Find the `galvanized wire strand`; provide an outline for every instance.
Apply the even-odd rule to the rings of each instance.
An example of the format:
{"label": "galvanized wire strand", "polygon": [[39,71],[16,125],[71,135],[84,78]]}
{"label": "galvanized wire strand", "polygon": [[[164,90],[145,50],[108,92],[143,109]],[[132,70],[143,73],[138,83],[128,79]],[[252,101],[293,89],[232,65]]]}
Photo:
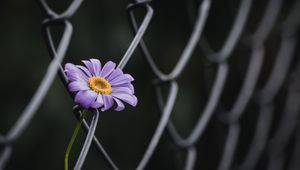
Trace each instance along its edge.
{"label": "galvanized wire strand", "polygon": [[225,145],[220,162],[218,168],[218,170],[229,170],[233,161],[234,154],[237,147],[238,138],[240,133],[240,125],[236,123],[232,123],[234,124],[230,124],[229,129],[229,131],[226,140]]}
{"label": "galvanized wire strand", "polygon": [[[209,0],[204,0],[199,6],[197,19],[195,23],[193,31],[187,44],[177,63],[173,69],[170,73],[159,78],[164,81],[172,79],[176,79],[181,73],[185,67],[191,56],[202,34],[210,9],[211,1]],[[151,56],[149,54],[148,57],[145,53],[145,56],[153,71],[154,70],[159,70],[157,66],[155,65]],[[162,73],[161,70],[160,73]]]}
{"label": "galvanized wire strand", "polygon": [[[219,168],[219,170],[226,170],[230,168],[234,154],[235,148],[238,141],[238,136],[239,134],[236,129],[238,126],[238,130],[240,128],[239,119],[240,117],[243,113],[245,108],[251,97],[255,86],[258,80],[258,76],[260,72],[264,56],[264,49],[262,48],[256,48],[258,49],[253,49],[247,71],[246,76],[243,82],[242,87],[236,100],[234,105],[233,105],[231,110],[228,112],[229,130],[228,134],[226,138],[226,143]],[[231,142],[229,143],[227,145],[227,142]]]}
{"label": "galvanized wire strand", "polygon": [[64,12],[60,14],[60,17],[63,18],[68,18],[72,16],[73,16],[80,6],[83,1],[84,0],[74,0]]}
{"label": "galvanized wire strand", "polygon": [[[94,134],[93,140],[93,144],[103,157],[104,159],[111,169],[116,170],[118,170],[118,168],[111,158],[110,157],[109,155],[101,144],[97,137]],[[78,121],[79,121],[81,117],[80,114],[80,108],[77,106],[76,105],[73,109],[74,114]],[[88,133],[90,128],[85,119],[83,119],[83,121],[82,126],[85,132]]]}
{"label": "galvanized wire strand", "polygon": [[182,169],[187,170],[192,170],[194,169],[195,163],[197,156],[197,152],[194,146],[190,147],[189,147],[187,151],[186,162],[185,167]]}
{"label": "galvanized wire strand", "polygon": [[[265,131],[270,126],[269,122],[272,118],[272,114],[267,113],[262,110],[267,110],[269,106],[273,101],[275,97],[283,83],[284,77],[286,77],[287,72],[295,49],[295,41],[291,41],[288,39],[281,42],[280,48],[274,66],[267,82],[259,96],[261,97],[259,100],[260,114],[268,114],[271,118],[266,118],[267,115],[259,115],[257,126],[258,129],[256,131],[251,146],[241,167],[244,167],[241,169],[253,169],[258,160],[264,146],[265,146],[267,138],[265,138],[270,133]],[[261,125],[259,125],[259,122],[265,122]]]}
{"label": "galvanized wire strand", "polygon": [[[40,7],[45,13],[49,18],[53,18],[58,21],[66,18],[70,18],[78,9],[83,1],[84,0],[74,0],[71,4],[62,14],[58,14],[51,9],[48,5],[45,0],[39,0],[37,1],[40,5]],[[47,25],[44,21],[43,24],[43,29],[44,37],[46,41],[46,43],[50,58],[53,59],[57,54],[56,50],[52,37],[51,33],[50,28],[45,25]],[[59,71],[58,73],[60,78],[66,89],[67,89],[68,79],[66,75],[62,66],[60,65]],[[73,96],[73,94],[67,90],[72,98]]]}
{"label": "galvanized wire strand", "polygon": [[[273,170],[277,169],[279,170],[284,168],[277,165],[280,161],[279,165],[283,165],[284,159],[284,148],[285,150],[290,140],[297,125],[299,116],[300,108],[299,102],[300,98],[300,96],[299,92],[297,93],[293,92],[291,93],[290,93],[287,100],[286,101],[286,109],[282,115],[284,115],[283,120],[279,123],[279,128],[273,139],[271,139],[271,144],[269,150],[270,159],[268,164],[268,168],[269,170]],[[278,166],[273,166],[276,165]]]}
{"label": "galvanized wire strand", "polygon": [[[195,46],[199,39],[205,23],[207,17],[210,4],[210,1],[208,1],[204,0],[201,5],[200,3],[199,15],[198,20],[195,25],[194,30],[188,43],[182,55],[174,68],[169,75],[166,75],[160,71],[154,62],[143,40],[140,41],[140,46],[152,70],[160,80],[167,81],[177,78],[179,75],[183,70],[193,51],[195,47]],[[143,158],[143,159],[138,166],[137,169],[143,169],[146,165],[145,160],[147,163],[149,159],[151,155],[146,153],[149,151],[153,152],[154,149],[147,149],[147,150]],[[187,164],[185,168],[191,168],[194,166],[194,162],[195,156],[194,152],[190,151],[187,158]],[[137,23],[133,12],[130,8],[129,10],[129,14],[131,21],[133,29],[136,33],[137,29]],[[159,86],[156,87],[157,97],[161,97],[160,91],[158,90]],[[162,105],[162,117],[165,115],[166,111]],[[169,119],[171,113],[171,109],[169,112],[168,119]],[[151,148],[151,144],[150,144],[148,148]],[[168,107],[168,101],[167,104],[165,107]],[[165,123],[169,122],[165,118],[166,122]],[[158,141],[158,139],[156,143],[155,145],[157,145]],[[166,124],[164,124],[164,129]],[[152,138],[152,142],[153,140],[155,138]],[[146,159],[144,158],[149,157]],[[174,99],[175,100],[176,96]],[[148,155],[150,156],[145,156]]]}
{"label": "galvanized wire strand", "polygon": [[[16,140],[26,129],[34,115],[36,111],[40,105],[48,91],[52,83],[57,71],[56,72],[59,61],[60,63],[64,55],[61,54],[65,52],[60,50],[60,58],[57,59],[52,61],[48,68],[48,70],[38,89],[20,117],[13,127],[9,132],[5,138],[4,136],[0,142],[0,143],[4,144],[5,143],[10,144]],[[71,34],[72,30],[71,26],[70,28],[66,30],[66,33],[64,39],[66,40],[65,42],[61,42],[63,45],[69,39],[69,35],[67,34]],[[6,154],[2,156],[7,158],[2,158],[4,159],[8,159],[8,157],[12,154]],[[2,161],[4,162],[0,162],[0,166],[6,166],[3,164],[7,162],[6,161]]]}
{"label": "galvanized wire strand", "polygon": [[[177,94],[178,90],[178,86],[176,82],[175,81],[171,81],[170,83],[170,87],[167,99],[165,100],[167,101],[162,113],[161,117],[153,136],[151,139],[149,144],[143,156],[136,169],[137,170],[144,170],[151,157],[156,148],[165,129],[169,120],[173,109]],[[157,93],[159,97],[160,92],[161,94],[159,87],[156,87],[156,93]]]}
{"label": "galvanized wire strand", "polygon": [[0,141],[0,143],[8,143],[12,142],[21,135],[24,130],[26,130],[26,128],[35,114],[40,105],[48,91],[55,77],[60,64],[64,56],[68,46],[72,32],[72,27],[70,23],[66,21],[64,22],[65,26],[65,30],[62,37],[60,44],[59,44],[57,56],[53,59],[49,65],[46,73],[37,90],[33,96],[33,97],[13,127],[5,137],[5,141]]}
{"label": "galvanized wire strand", "polygon": [[[63,33],[62,38],[58,45],[56,57],[52,60],[48,67],[48,69],[41,83],[33,97],[18,120],[8,134],[4,139],[4,141],[0,141],[0,143],[13,141],[13,140],[19,136],[26,127],[31,120],[39,106],[43,100],[43,99],[47,93],[55,77],[56,73],[65,54],[72,34],[72,29],[73,31],[72,25],[67,21],[59,21],[58,22],[56,18],[52,19],[46,19],[44,22],[45,27],[49,32],[49,25],[58,23],[63,24],[65,28]],[[71,10],[74,11],[78,8]],[[47,3],[41,3],[45,5]],[[45,11],[49,11],[51,10],[47,10]]]}
{"label": "galvanized wire strand", "polygon": [[257,83],[259,75],[260,72],[263,64],[264,54],[265,56],[264,48],[256,48],[258,49],[253,49],[251,58],[250,59],[246,75],[245,76],[242,87],[233,105],[231,110],[229,112],[229,117],[230,121],[235,121],[240,118],[240,117],[244,112],[249,101],[254,91],[256,83]]}
{"label": "galvanized wire strand", "polygon": [[[229,34],[223,45],[219,51],[214,51],[211,47],[210,50],[211,54],[207,54],[206,57],[210,60],[214,62],[222,62],[229,58],[231,54],[236,46],[240,38],[246,24],[250,11],[252,4],[252,0],[242,0],[240,4],[238,12]],[[209,45],[207,41],[206,43],[208,45]]]}
{"label": "galvanized wire strand", "polygon": [[[49,55],[52,60],[57,54],[56,55],[56,51],[52,38],[51,32],[49,27],[46,26],[46,28],[44,25],[43,29],[44,33],[44,37],[47,43],[46,42],[48,50],[48,51],[50,55]],[[66,89],[67,89],[68,79],[61,64],[59,65],[59,69],[58,73],[62,83],[63,83]],[[73,95],[69,92],[69,93],[71,96]]]}
{"label": "galvanized wire strand", "polygon": [[[270,33],[271,29],[275,23],[276,20],[279,13],[282,0],[270,0],[267,5],[267,9],[262,18],[262,19],[253,35],[251,45],[252,50],[252,54],[246,75],[246,77],[244,81],[240,92],[231,110],[228,115],[230,126],[234,126],[231,124],[240,123],[238,122],[244,111],[246,107],[253,94],[254,89],[257,82],[260,71],[262,67],[263,60],[264,54],[264,49],[263,45],[267,38]],[[219,167],[223,170],[230,168],[234,154],[230,154],[236,150],[236,143],[238,142],[238,133],[231,133],[235,135],[230,135],[230,130],[229,132],[226,141],[230,141],[232,142],[231,146],[230,144],[225,146],[223,157],[221,158],[221,162]],[[268,25],[265,24],[267,21]],[[232,141],[236,139],[237,141]]]}
{"label": "galvanized wire strand", "polygon": [[[218,100],[226,79],[227,71],[227,64],[225,63],[221,63],[223,64],[219,64],[219,67],[217,75],[212,92],[211,96],[208,102],[207,108],[212,108],[212,110],[209,109],[205,109],[207,110],[205,115],[203,115],[207,118],[199,118],[195,129],[198,129],[193,131],[190,136],[195,136],[193,137],[189,138],[193,140],[187,140],[182,138],[177,131],[171,120],[169,120],[168,127],[168,129],[174,142],[179,146],[182,147],[187,147],[188,155],[187,154],[185,169],[193,169],[195,162],[197,152],[195,150],[191,150],[189,149],[194,148],[193,145],[203,132],[204,129],[208,123],[211,116],[213,112],[215,106]],[[160,110],[162,110],[164,103],[161,93],[157,93],[157,100]],[[210,105],[211,107],[208,106]]]}
{"label": "galvanized wire strand", "polygon": [[6,165],[9,160],[10,157],[12,153],[12,147],[10,145],[6,145],[2,152],[1,156],[0,157],[0,170],[4,170],[5,165]]}
{"label": "galvanized wire strand", "polygon": [[259,23],[255,33],[254,34],[252,39],[253,43],[252,45],[255,46],[262,46],[262,45],[265,41],[269,35],[271,31],[280,12],[281,7],[282,3],[282,0],[269,0],[264,14],[262,18]]}
{"label": "galvanized wire strand", "polygon": [[[294,6],[287,18],[284,22],[284,27],[281,35],[282,39],[278,54],[276,58],[275,63],[273,67],[269,77],[265,85],[259,93],[258,92],[259,96],[260,113],[255,133],[249,150],[245,157],[240,169],[251,170],[249,169],[254,169],[266,143],[270,128],[270,122],[272,118],[272,114],[262,111],[274,106],[269,106],[273,101],[284,81],[289,69],[295,49],[296,39],[292,36],[295,32],[299,24],[298,17],[300,4],[298,0]],[[263,122],[261,126],[259,122]]]}
{"label": "galvanized wire strand", "polygon": [[[108,154],[105,150],[104,148],[99,141],[95,135],[93,138],[93,143],[98,150],[103,156],[106,162],[107,162],[111,169],[116,170],[118,170],[118,168],[114,162],[112,160]],[[86,132],[86,133],[89,132],[89,127],[85,120],[84,119],[83,125]]]}
{"label": "galvanized wire strand", "polygon": [[[55,46],[52,38],[51,31],[49,27],[47,27],[45,22],[43,22],[43,34],[46,41],[46,45],[49,53],[50,58],[53,59],[57,54]],[[40,4],[41,8],[46,14],[49,18],[55,18],[55,20],[61,20],[64,18],[60,15],[59,15],[52,10],[45,1],[46,0],[38,0],[39,4]],[[71,13],[73,15],[74,13],[79,7],[82,1],[83,0],[76,0],[74,1],[73,1],[71,6],[66,10],[62,13],[66,13],[69,12],[68,17],[71,17]],[[58,73],[60,78],[66,89],[73,98],[74,95],[70,92],[69,92],[67,87],[68,81],[68,79],[66,75],[62,66],[60,65],[59,71]]]}
{"label": "galvanized wire strand", "polygon": [[[26,129],[29,124],[34,116],[41,103],[45,97],[48,92],[50,87],[52,84],[54,79],[57,72],[60,68],[60,64],[64,57],[68,47],[71,37],[73,29],[72,25],[67,21],[60,18],[55,18],[55,13],[50,10],[44,9],[45,12],[50,19],[46,19],[43,21],[43,25],[46,30],[48,30],[48,34],[50,35],[50,25],[58,24],[63,26],[64,30],[58,45],[57,52],[56,54],[53,54],[53,59],[49,65],[46,73],[40,84],[29,103],[26,107],[21,115],[17,121],[14,125],[9,131],[7,135],[1,138],[0,143],[1,144],[11,145]],[[0,159],[3,160],[8,160],[11,154],[7,148],[9,148],[12,146],[6,146],[5,153],[8,153],[2,155]],[[1,161],[0,164],[1,167],[4,167],[7,161]],[[68,11],[72,12],[76,11],[75,6],[74,6]],[[40,7],[47,7],[47,4],[42,2]]]}
{"label": "galvanized wire strand", "polygon": [[86,139],[83,146],[79,156],[75,165],[74,170],[79,170],[81,169],[86,158],[88,152],[92,143],[95,133],[99,117],[99,113],[98,109],[94,109],[93,114],[93,115],[89,130],[87,134]]}
{"label": "galvanized wire strand", "polygon": [[[288,93],[283,113],[277,128],[278,129],[274,135],[270,142],[269,155],[270,159],[268,165],[269,169],[273,168],[273,164],[276,164],[276,162],[283,162],[284,157],[284,153],[283,153],[287,146],[291,138],[293,133],[296,129],[300,112],[300,103],[299,105],[300,97],[300,82],[298,77],[300,73],[300,64],[297,65],[296,71],[292,74],[288,89]],[[275,167],[278,169],[282,169],[282,167]]]}
{"label": "galvanized wire strand", "polygon": [[[216,62],[220,62],[225,60],[229,58],[237,43],[240,38],[244,28],[247,22],[246,22],[249,15],[252,4],[252,0],[251,1],[247,0],[243,0],[240,5],[238,13],[231,30],[225,42],[222,47],[219,51],[214,51],[206,39],[204,38],[201,45],[203,51],[207,53],[206,55],[209,60]],[[267,6],[268,6],[264,16],[263,17],[263,18],[259,24],[260,26],[257,30],[253,37],[256,37],[253,39],[260,39],[259,43],[260,42],[263,42],[268,35],[269,32],[273,25],[278,14],[278,12],[282,2],[282,0],[270,0]]]}
{"label": "galvanized wire strand", "polygon": [[[210,0],[204,0],[199,6],[199,14],[192,33],[188,42],[184,50],[177,63],[170,73],[166,74],[161,71],[157,66],[153,60],[153,58],[144,41],[141,39],[139,44],[142,52],[146,59],[148,64],[153,72],[160,80],[165,81],[169,81],[177,78],[181,73],[185,67],[193,52],[196,46],[196,45],[200,38],[204,27],[206,22],[210,7]],[[136,34],[137,30],[137,24],[134,13],[130,8],[129,11],[129,15],[131,22],[133,30]]]}
{"label": "galvanized wire strand", "polygon": [[[158,77],[166,77],[166,75],[160,71],[154,62],[150,53],[143,39],[142,38],[139,45],[143,54],[147,60],[147,62],[154,74]],[[135,18],[135,16],[132,10],[128,10],[132,28],[133,28],[134,32],[137,32],[137,28],[138,28],[137,22]]]}
{"label": "galvanized wire strand", "polygon": [[247,153],[243,161],[238,169],[243,170],[250,170],[255,169],[255,165],[256,165],[261,155],[265,148],[266,143],[271,129],[271,124],[273,116],[272,116],[274,108],[272,105],[266,105],[260,109],[259,116],[256,124],[255,131],[253,138],[250,145]]}
{"label": "galvanized wire strand", "polygon": [[119,68],[123,69],[129,60],[131,58],[134,51],[141,40],[151,20],[153,13],[153,9],[148,5],[144,6],[146,7],[147,12],[142,23],[139,28],[134,38],[126,52],[122,58],[119,64],[118,65]]}
{"label": "galvanized wire strand", "polygon": [[[179,59],[179,60],[174,68],[168,76],[167,79],[170,80],[176,79],[182,72],[190,58],[199,40],[204,28],[210,7],[210,0],[203,0],[199,8],[199,15],[194,28],[193,32],[192,32],[189,40]],[[162,79],[165,81],[166,81],[166,79]]]}
{"label": "galvanized wire strand", "polygon": [[287,37],[289,38],[282,37],[283,40],[281,42],[274,66],[273,65],[272,71],[264,87],[259,94],[259,100],[261,104],[262,105],[271,103],[273,101],[279,90],[283,84],[287,74],[288,74],[289,68],[291,64],[293,57],[293,55],[296,49],[296,39],[293,37]]}
{"label": "galvanized wire strand", "polygon": [[42,9],[46,14],[49,17],[58,18],[62,19],[69,18],[75,14],[75,13],[78,9],[83,1],[84,0],[73,0],[66,10],[59,14],[50,8],[47,3],[46,0],[37,0]]}
{"label": "galvanized wire strand", "polygon": [[59,15],[50,8],[45,0],[37,0],[37,2],[40,6],[40,9],[42,9],[46,15],[46,16],[51,17],[56,17]]}
{"label": "galvanized wire strand", "polygon": [[199,140],[210,120],[217,106],[222,92],[224,87],[228,72],[228,67],[227,63],[223,63],[219,64],[218,69],[216,75],[215,81],[213,84],[213,86],[207,102],[202,113],[191,132],[188,136],[188,137],[184,139],[180,136],[172,122],[173,121],[170,121],[168,126],[175,143],[179,146],[182,147],[187,147],[192,145]]}

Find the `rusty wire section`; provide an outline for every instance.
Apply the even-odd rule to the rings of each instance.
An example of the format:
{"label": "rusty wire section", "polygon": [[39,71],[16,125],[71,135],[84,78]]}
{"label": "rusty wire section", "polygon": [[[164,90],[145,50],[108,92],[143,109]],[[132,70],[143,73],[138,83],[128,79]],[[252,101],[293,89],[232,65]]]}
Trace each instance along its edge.
{"label": "rusty wire section", "polygon": [[[138,45],[156,78],[154,82],[158,106],[161,113],[160,119],[142,158],[133,169],[142,170],[146,168],[165,130],[169,133],[174,144],[186,152],[185,164],[181,169],[190,170],[195,168],[198,153],[196,145],[201,138],[212,118],[213,114],[222,114],[222,121],[228,128],[227,136],[224,140],[223,153],[217,165],[219,170],[237,169],[242,170],[255,170],[263,152],[269,158],[264,162],[265,168],[271,170],[284,169],[295,170],[300,168],[300,164],[298,160],[300,153],[300,127],[298,122],[300,109],[300,60],[295,56],[297,48],[297,34],[300,23],[300,1],[296,0],[281,24],[276,23],[281,12],[283,0],[269,0],[257,26],[253,34],[248,37],[247,46],[251,52],[245,76],[239,92],[231,108],[222,113],[216,112],[217,108],[222,106],[221,96],[228,78],[231,65],[228,61],[243,35],[253,4],[253,0],[241,0],[231,29],[221,48],[217,51],[212,48],[207,38],[202,35],[211,9],[211,0],[201,0],[197,9],[197,14],[191,35],[178,61],[171,72],[163,73],[155,63],[146,43],[142,38],[151,20],[154,11],[151,6],[151,0],[135,0],[127,8],[133,31],[135,36],[117,67],[123,69],[130,60]],[[0,134],[0,144],[3,148],[0,153],[0,170],[4,169],[7,162],[12,154],[13,144],[27,128],[49,89],[58,71],[62,83],[67,87],[68,81],[62,68],[61,64],[69,45],[73,28],[69,20],[77,11],[83,0],[74,0],[65,11],[59,14],[51,9],[45,0],[38,0],[40,7],[46,16],[42,23],[46,42],[51,60],[46,73],[38,88],[27,106],[17,121],[5,135]],[[200,47],[208,61],[216,65],[217,69],[214,77],[214,81],[205,106],[198,119],[195,126],[188,136],[184,138],[180,135],[170,118],[173,110],[179,88],[177,80],[183,72],[195,49]],[[93,116],[89,123],[86,119],[82,125],[87,135],[84,144],[73,169],[78,170],[82,168],[91,145],[94,145],[111,169],[116,170],[123,168],[116,165],[105,150],[96,136],[95,132],[99,116],[99,110],[93,110]],[[258,118],[252,139],[242,161],[236,162],[235,157],[242,130],[241,119],[247,110],[247,105],[253,100],[258,109]],[[266,49],[266,42],[276,24],[279,26],[280,44],[274,59],[274,64],[262,88],[257,89],[257,85],[261,71],[265,63]],[[270,136],[272,121],[276,110],[275,99],[281,89],[285,90],[286,96],[283,112],[279,122],[275,127],[274,134]],[[57,48],[54,44],[50,29],[54,26],[59,26],[64,30]],[[134,12],[138,8],[145,9],[145,15],[141,23],[138,23]],[[166,85],[170,88],[166,99],[162,97],[161,87]],[[291,140],[295,140],[292,153],[288,155],[285,151]],[[82,110],[76,105],[73,110],[75,116],[79,119]],[[298,61],[293,68],[293,61]],[[291,161],[286,161],[288,156]]]}

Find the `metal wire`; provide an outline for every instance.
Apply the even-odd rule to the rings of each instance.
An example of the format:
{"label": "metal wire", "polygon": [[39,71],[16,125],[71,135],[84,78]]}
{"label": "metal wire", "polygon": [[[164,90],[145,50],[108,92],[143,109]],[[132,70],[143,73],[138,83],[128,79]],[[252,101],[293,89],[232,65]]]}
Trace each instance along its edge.
{"label": "metal wire", "polygon": [[[146,16],[145,16],[143,21],[134,38],[128,49],[122,58],[118,66],[119,68],[123,69],[131,57],[134,51],[141,40],[144,33],[145,33],[146,29],[148,26],[151,20],[153,13],[153,11],[151,7],[145,3],[143,1],[143,4],[147,6],[145,6],[147,11]],[[136,6],[134,5],[129,5],[129,7],[130,9]]]}
{"label": "metal wire", "polygon": [[235,103],[232,108],[232,109],[229,113],[230,127],[228,132],[227,141],[233,141],[225,146],[223,155],[224,155],[221,159],[221,163],[226,162],[224,167],[221,169],[225,170],[229,169],[232,158],[230,159],[225,156],[233,157],[235,154],[226,154],[226,152],[232,153],[236,149],[236,145],[237,141],[232,140],[238,140],[239,133],[235,133],[233,135],[229,135],[234,133],[230,131],[231,129],[235,130],[231,126],[237,126],[236,124],[237,122],[239,127],[239,120],[243,113],[245,113],[244,110],[246,107],[253,94],[254,89],[258,79],[259,73],[262,67],[264,54],[264,43],[269,34],[278,15],[281,4],[281,0],[270,0],[268,3],[267,8],[262,18],[262,19],[253,35],[252,42],[252,54],[245,79],[240,92]]}
{"label": "metal wire", "polygon": [[219,100],[221,92],[222,92],[227,75],[228,71],[228,67],[226,63],[221,63],[223,64],[219,64],[215,82],[211,92],[210,97],[203,111],[202,115],[198,120],[195,126],[192,131],[186,139],[183,139],[179,134],[173,124],[171,120],[169,123],[169,130],[172,136],[174,141],[181,147],[188,147],[194,145],[201,136],[202,135],[212,116],[215,110]]}
{"label": "metal wire", "polygon": [[221,49],[218,51],[213,51],[213,50],[205,38],[204,40],[206,47],[209,47],[209,49],[204,49],[204,52],[209,51],[208,55],[207,53],[206,55],[208,59],[214,62],[220,62],[224,61],[229,58],[231,54],[236,46],[244,28],[248,17],[250,12],[250,9],[252,4],[252,0],[243,0],[240,4],[238,12],[231,30]]}
{"label": "metal wire", "polygon": [[0,162],[0,170],[3,170],[4,168],[4,167],[9,159],[9,157],[10,157],[12,153],[12,149],[10,145],[9,147],[8,145],[3,149],[0,159],[1,157]]}
{"label": "metal wire", "polygon": [[[150,67],[159,80],[164,81],[170,81],[176,79],[183,70],[184,69],[194,50],[196,45],[199,40],[203,30],[208,14],[210,7],[210,0],[204,0],[199,6],[199,13],[198,18],[195,24],[194,29],[186,46],[176,65],[169,74],[165,74],[158,68],[153,60],[153,58],[148,49],[144,41],[141,39],[139,43],[142,51]],[[135,33],[137,33],[137,23],[133,12],[130,7],[129,10],[129,14],[131,21],[132,27]]]}
{"label": "metal wire", "polygon": [[[156,149],[166,128],[173,143],[186,152],[185,163],[183,169],[188,170],[194,169],[199,155],[196,145],[203,135],[214,114],[220,114],[217,108],[222,107],[222,95],[229,77],[232,64],[229,60],[242,37],[250,15],[253,2],[252,0],[241,0],[236,16],[227,37],[219,50],[215,51],[204,34],[205,27],[211,11],[211,0],[201,0],[197,9],[197,14],[190,37],[181,55],[170,73],[163,73],[157,65],[143,37],[149,25],[155,10],[150,6],[151,0],[136,0],[128,5],[127,10],[134,35],[133,39],[118,65],[123,70],[132,57],[138,45],[155,77],[153,85],[156,93],[156,101],[161,114],[155,130],[143,155],[134,169],[141,170],[146,168]],[[285,18],[278,31],[281,38],[279,48],[274,58],[274,64],[262,88],[256,89],[267,54],[266,40],[270,37],[281,12],[283,0],[269,0],[266,5],[266,9],[250,40],[246,46],[250,50],[249,63],[240,89],[231,108],[225,111],[223,123],[229,128],[223,143],[224,147],[223,152],[217,167],[220,170],[236,169],[247,170],[255,169],[263,153],[267,152],[268,158],[267,166],[269,170],[284,169],[286,154],[285,149],[297,130],[295,149],[288,166],[290,170],[295,170],[300,166],[297,160],[300,154],[299,131],[298,119],[300,110],[299,103],[300,99],[299,88],[300,63],[296,64],[296,69],[290,74],[297,45],[297,34],[300,23],[299,17],[300,1],[295,0],[293,7]],[[84,0],[73,0],[67,8],[60,14],[51,9],[45,0],[39,0],[38,2],[45,16],[42,27],[49,54],[51,61],[44,77],[29,103],[13,126],[6,135],[0,135],[0,144],[2,148],[0,158],[0,170],[4,169],[12,153],[13,144],[26,130],[49,89],[57,73],[66,88],[68,81],[61,65],[69,45],[72,36],[73,26],[69,20],[76,12]],[[178,93],[177,79],[181,76],[199,43],[204,57],[217,68],[211,90],[208,94],[204,108],[191,132],[184,139],[178,132],[177,128],[170,119]],[[95,135],[99,117],[99,110],[91,110],[93,114],[89,125],[85,119],[82,126],[86,133],[86,138],[74,168],[76,170],[81,170],[92,144],[94,146],[111,169],[116,170],[121,169],[112,160]],[[258,107],[258,115],[252,140],[249,143],[249,148],[241,162],[236,162],[235,157],[243,130],[241,119],[247,111],[247,106],[253,100]],[[273,136],[269,139],[272,124],[276,107],[275,100],[279,92],[284,88],[286,93],[285,106],[279,122]],[[51,33],[51,28],[58,25],[64,29],[59,44],[55,47]],[[139,7],[146,11],[141,24],[136,21],[135,11]],[[81,108],[76,105],[73,110],[75,118],[80,118]],[[167,98],[163,98],[161,90],[162,86],[168,86]],[[72,98],[74,95],[69,93]]]}
{"label": "metal wire", "polygon": [[[263,88],[259,93],[260,99],[260,113],[256,129],[255,136],[252,143],[248,153],[244,161],[241,166],[241,169],[254,169],[265,146],[270,129],[273,111],[274,109],[273,102],[277,93],[279,92],[280,88],[284,82],[284,79],[286,76],[291,63],[296,44],[295,40],[291,35],[295,34],[295,32],[297,25],[296,17],[298,12],[299,2],[297,2],[284,23],[288,27],[284,27],[282,34],[282,40],[276,60],[273,68],[268,80]],[[285,127],[286,125],[281,124]]]}
{"label": "metal wire", "polygon": [[[6,151],[10,145],[25,131],[27,126],[28,126],[40,105],[48,91],[52,83],[59,68],[60,64],[64,57],[69,44],[73,29],[71,24],[67,21],[63,21],[51,18],[52,19],[45,19],[44,22],[45,27],[48,28],[49,24],[56,25],[56,24],[63,25],[64,31],[61,39],[58,46],[56,55],[53,59],[49,65],[46,73],[44,77],[32,98],[27,106],[19,118],[14,125],[5,136],[1,138],[0,143],[2,145],[6,145]],[[3,154],[1,160],[7,160],[11,154]],[[4,167],[4,164],[8,161],[1,161],[0,167]],[[3,152],[6,153],[8,152]]]}
{"label": "metal wire", "polygon": [[[175,100],[177,95],[178,89],[177,83],[173,81],[174,82],[170,82],[170,89],[166,104],[164,108],[163,109],[161,118],[158,124],[153,136],[143,157],[138,165],[136,169],[139,170],[140,170],[144,169],[152,155],[159,141],[168,122],[171,115],[172,110],[174,106]],[[159,95],[160,92],[158,88],[157,87],[156,91]]]}
{"label": "metal wire", "polygon": [[90,147],[95,134],[96,129],[99,116],[99,112],[98,109],[95,109],[95,112],[92,119],[89,131],[88,130],[87,136],[81,151],[78,159],[75,165],[74,170],[80,170],[82,167],[85,160]]}
{"label": "metal wire", "polygon": [[[106,162],[110,167],[110,168],[114,170],[118,170],[117,166],[116,165],[112,160],[99,141],[95,135],[94,134],[93,140],[93,144],[97,149],[99,152],[103,157]],[[81,116],[80,113],[80,108],[76,105],[73,109],[73,111],[75,115],[79,122]],[[83,122],[82,126],[86,133],[88,133],[90,128],[86,121],[87,120],[83,120]]]}

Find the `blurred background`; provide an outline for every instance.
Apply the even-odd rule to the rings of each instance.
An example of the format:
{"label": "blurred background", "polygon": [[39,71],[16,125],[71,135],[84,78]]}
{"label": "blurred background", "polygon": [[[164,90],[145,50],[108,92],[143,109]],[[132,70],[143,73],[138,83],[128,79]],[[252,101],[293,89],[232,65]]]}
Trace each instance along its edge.
{"label": "blurred background", "polygon": [[[0,134],[6,134],[16,121],[31,98],[43,77],[51,60],[48,53],[41,28],[41,21],[45,18],[36,1],[2,0],[0,6],[0,47],[1,65],[0,69],[1,85],[1,91]],[[128,107],[122,112],[109,111],[101,113],[96,133],[103,146],[120,169],[135,169],[149,143],[160,117],[152,83],[155,76],[149,68],[141,52],[138,48],[124,70],[135,78],[134,84],[139,102],[136,108]],[[64,154],[77,121],[72,112],[73,102],[60,80],[56,78],[50,90],[29,126],[18,140],[13,144],[13,154],[5,169],[10,170],[24,169],[37,170],[63,169]],[[71,20],[74,29],[70,45],[63,63],[69,62],[80,64],[82,59],[97,58],[104,62],[111,60],[118,63],[126,51],[134,35],[131,29],[127,14],[126,7],[131,1],[127,0],[90,0],[84,2]],[[184,48],[193,28],[194,21],[200,1],[188,0],[171,0],[157,1],[150,3],[154,10],[154,15],[144,37],[158,67],[166,73],[172,70]],[[193,128],[207,101],[215,75],[217,65],[207,60],[199,46],[195,51],[185,70],[178,79],[178,97],[171,117],[181,135],[186,137]],[[228,61],[230,66],[229,74],[220,104],[222,108],[229,109],[235,100],[243,82],[250,55],[247,39],[255,30],[266,7],[267,1],[254,0],[250,15],[238,46]],[[221,119],[222,113],[218,108],[196,146],[198,153],[195,169],[205,169],[212,170],[217,168],[224,148],[228,127]],[[240,0],[230,0],[226,1],[213,1],[205,29],[204,34],[214,49],[219,49],[223,44],[230,30],[240,4]],[[169,136],[165,132],[146,169],[183,169],[186,152],[175,146]],[[280,42],[280,34],[282,23],[296,1],[283,1],[280,14],[266,44],[266,54],[263,67],[256,89],[260,89],[265,83],[273,66]],[[241,134],[235,157],[235,164],[239,164],[249,147],[249,142],[253,137],[258,114],[255,102],[251,101],[241,121]],[[287,77],[284,84],[276,98],[274,116],[270,133],[268,138],[272,138],[281,116],[286,98],[289,77]],[[99,169],[104,170],[109,168],[95,148],[91,147],[83,169],[94,170]],[[70,166],[76,160],[84,140],[85,134],[81,130],[70,156]],[[72,0],[63,0],[59,1],[49,0],[49,6],[59,12],[64,11]],[[288,156],[285,165],[289,163],[289,156],[294,152],[296,129],[293,134],[284,153]],[[294,71],[299,59],[299,42],[289,72]],[[265,169],[268,158],[267,154],[263,154],[257,169]],[[54,36],[58,41],[61,34],[61,28],[54,28]],[[135,12],[140,22],[145,13],[142,9]]]}

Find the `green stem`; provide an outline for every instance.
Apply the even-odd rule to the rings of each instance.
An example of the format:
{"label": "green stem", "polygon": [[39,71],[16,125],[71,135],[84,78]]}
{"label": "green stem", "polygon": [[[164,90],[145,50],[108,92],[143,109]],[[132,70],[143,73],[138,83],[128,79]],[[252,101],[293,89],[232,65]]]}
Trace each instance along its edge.
{"label": "green stem", "polygon": [[83,110],[82,113],[80,121],[77,123],[74,131],[70,140],[65,154],[64,165],[65,165],[64,168],[66,170],[68,170],[68,165],[69,155],[72,148],[73,144],[74,143],[77,136],[82,123],[85,116],[87,112],[87,110]]}

